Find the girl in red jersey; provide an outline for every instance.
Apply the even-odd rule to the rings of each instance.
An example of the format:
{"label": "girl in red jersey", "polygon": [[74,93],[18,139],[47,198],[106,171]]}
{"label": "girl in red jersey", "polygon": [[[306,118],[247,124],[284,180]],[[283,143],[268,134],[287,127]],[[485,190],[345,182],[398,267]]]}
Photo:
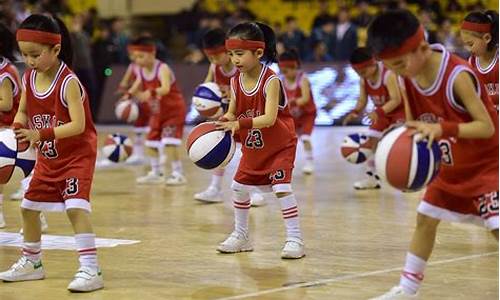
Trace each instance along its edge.
{"label": "girl in red jersey", "polygon": [[[366,48],[358,48],[353,51],[350,60],[351,65],[357,74],[361,77],[360,84],[360,96],[354,110],[349,113],[343,121],[343,125],[347,124],[353,119],[359,117],[366,107],[368,98],[373,102],[376,109],[368,114],[371,123],[368,135],[370,137],[368,142],[372,147],[374,151],[379,140],[385,130],[394,124],[403,123],[405,118],[403,105],[399,89],[397,76],[380,62],[375,61],[370,50]],[[354,183],[354,188],[359,190],[366,189],[376,189],[380,188],[380,183],[378,175],[376,173],[373,155],[366,161],[367,169],[367,178]]]}
{"label": "girl in red jersey", "polygon": [[484,12],[473,12],[468,14],[462,23],[460,34],[467,50],[471,52],[471,56],[469,58],[469,62],[472,68],[477,71],[477,75],[484,85],[488,94],[496,107],[498,112],[499,98],[499,57],[498,44],[499,32],[498,13],[492,10]]}
{"label": "girl in red jersey", "polygon": [[[229,100],[230,82],[231,78],[238,72],[226,51],[225,44],[226,33],[221,29],[214,29],[207,32],[202,39],[203,49],[204,52],[210,62],[210,66],[206,77],[205,82],[214,82],[220,87],[224,103],[224,110],[226,113]],[[222,202],[222,182],[225,171],[225,168],[218,168],[213,171],[211,183],[205,191],[195,194],[194,197],[197,200],[207,202]],[[256,191],[251,191],[250,196],[252,206],[261,206],[266,204],[264,197]]]}
{"label": "girl in red jersey", "polygon": [[292,191],[291,182],[297,141],[293,119],[289,112],[285,93],[281,81],[272,70],[260,61],[271,62],[276,61],[276,42],[273,30],[265,24],[250,22],[238,24],[230,30],[225,45],[233,63],[240,72],[231,79],[231,98],[228,111],[217,124],[219,128],[237,133],[242,143],[242,157],[232,185],[234,193],[235,229],[227,239],[218,246],[217,250],[222,253],[233,253],[253,250],[248,234],[248,223],[250,203],[249,191],[256,188],[262,191],[273,191],[280,202],[287,233],[285,245],[281,254],[281,258],[302,258],[305,253],[299,222],[297,202]]}
{"label": "girl in red jersey", "polygon": [[[156,49],[154,40],[148,37],[141,37],[129,45],[129,49],[135,58],[135,63],[140,66],[139,74],[130,91],[139,90],[134,95],[141,101],[148,101],[151,109],[150,129],[145,144],[147,148],[146,153],[149,157],[151,165],[151,170],[147,175],[137,178],[137,183],[142,184],[155,184],[164,182],[168,185],[182,185],[187,182],[183,174],[182,165],[179,156],[178,148],[181,145],[186,111],[184,99],[179,89],[173,72],[168,65],[156,59]],[[166,151],[167,157],[171,159],[172,172],[165,182],[159,159],[158,148],[166,146]]]}
{"label": "girl in red jersey", "polygon": [[79,255],[80,267],[73,280],[68,287],[70,291],[87,292],[102,288],[103,282],[97,259],[95,239],[89,216],[91,208],[89,200],[96,156],[97,140],[89,106],[88,95],[76,76],[68,67],[72,59],[71,43],[67,29],[61,21],[44,15],[31,15],[21,24],[16,36],[22,55],[28,68],[22,79],[23,88],[19,108],[13,123],[18,140],[38,146],[36,166],[32,180],[21,205],[23,219],[24,239],[22,256],[9,270],[0,274],[0,279],[7,281],[39,280],[45,277],[41,260],[41,244],[40,211],[66,211],[75,232],[75,240]]}
{"label": "girl in red jersey", "polygon": [[397,10],[383,13],[372,22],[368,30],[368,44],[372,49],[376,57],[380,58],[386,66],[397,74],[403,76],[402,93],[406,116],[408,126],[413,127],[429,141],[438,140],[442,153],[441,169],[435,179],[429,184],[417,209],[417,224],[415,229],[399,284],[384,295],[375,299],[414,299],[423,280],[425,267],[433,249],[438,225],[440,221],[471,222],[484,226],[498,238],[498,116],[484,88],[467,62],[449,52],[441,45],[429,45],[424,38],[424,30],[417,18],[408,11]]}
{"label": "girl in red jersey", "polygon": [[298,54],[293,50],[286,50],[279,58],[279,64],[280,71],[283,75],[282,79],[287,97],[290,107],[290,111],[294,119],[296,132],[303,144],[306,156],[306,161],[302,171],[306,174],[312,174],[314,170],[311,137],[316,116],[316,106],[312,95],[310,83],[305,73],[300,70],[300,62]]}

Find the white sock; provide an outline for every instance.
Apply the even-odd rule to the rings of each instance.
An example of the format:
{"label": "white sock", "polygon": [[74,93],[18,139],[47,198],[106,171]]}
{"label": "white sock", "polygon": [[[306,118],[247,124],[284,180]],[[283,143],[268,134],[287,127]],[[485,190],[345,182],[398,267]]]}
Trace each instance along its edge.
{"label": "white sock", "polygon": [[3,207],[3,201],[4,195],[2,194],[0,194],[0,211],[2,211]]}
{"label": "white sock", "polygon": [[248,234],[248,230],[249,212],[251,205],[249,193],[245,191],[234,191],[233,202],[234,209],[235,213],[235,231],[240,234],[247,236]]}
{"label": "white sock", "polygon": [[40,261],[41,257],[41,241],[37,242],[23,242],[22,254],[32,262],[36,262]]}
{"label": "white sock", "polygon": [[380,179],[376,172],[374,156],[372,155],[367,159],[366,164],[366,170],[367,168],[366,174],[369,176],[374,176],[372,177],[378,181]]}
{"label": "white sock", "polygon": [[312,150],[310,150],[304,149],[305,153],[305,156],[306,160],[311,161],[313,161],[313,154]]}
{"label": "white sock", "polygon": [[136,133],[136,134],[133,146],[133,155],[140,156],[138,157],[143,157],[144,155],[144,134],[140,133]]}
{"label": "white sock", "polygon": [[216,168],[213,172],[211,180],[210,187],[212,187],[218,190],[221,190],[222,187],[221,187],[224,174],[225,170],[224,168]]}
{"label": "white sock", "polygon": [[424,277],[424,272],[427,262],[412,253],[408,252],[406,258],[406,260],[404,268],[400,278],[400,285],[403,289],[405,293],[410,294],[416,294],[419,288]]}
{"label": "white sock", "polygon": [[159,159],[158,157],[149,157],[151,166],[151,169],[154,174],[161,175],[162,173],[160,164]]}
{"label": "white sock", "polygon": [[179,160],[175,161],[173,161],[171,162],[172,172],[175,173],[183,174],[182,162]]}
{"label": "white sock", "polygon": [[97,250],[95,244],[95,234],[91,233],[84,233],[80,234],[75,234],[75,240],[79,257],[80,266],[89,267],[93,269],[98,269]]}
{"label": "white sock", "polygon": [[298,209],[297,202],[295,198],[294,194],[292,194],[281,198],[278,198],[280,202],[283,218],[284,218],[287,235],[287,237],[302,238],[298,213]]}

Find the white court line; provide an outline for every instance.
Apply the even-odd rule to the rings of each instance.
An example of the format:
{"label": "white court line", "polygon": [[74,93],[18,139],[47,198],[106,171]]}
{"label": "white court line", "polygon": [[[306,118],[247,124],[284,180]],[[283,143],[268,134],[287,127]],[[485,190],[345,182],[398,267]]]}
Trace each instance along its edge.
{"label": "white court line", "polygon": [[[322,285],[354,279],[372,276],[401,270],[403,266],[399,266],[393,268],[385,269],[369,272],[346,275],[325,279],[295,284],[283,287],[271,289],[250,293],[227,297],[222,298],[218,298],[215,300],[230,300],[241,299],[258,296],[279,292],[295,289],[297,288],[308,287],[316,285]],[[489,253],[484,253],[466,256],[443,260],[435,261],[431,262],[427,264],[429,266],[445,264],[459,261],[468,260],[490,256],[494,255],[498,255],[499,252],[487,252]]]}

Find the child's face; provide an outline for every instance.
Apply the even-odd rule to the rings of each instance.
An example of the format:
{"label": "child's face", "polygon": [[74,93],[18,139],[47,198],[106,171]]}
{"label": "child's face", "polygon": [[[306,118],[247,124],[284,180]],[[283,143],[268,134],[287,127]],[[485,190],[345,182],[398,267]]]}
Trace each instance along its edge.
{"label": "child's face", "polygon": [[134,51],[129,51],[128,54],[129,59],[131,62],[135,62],[135,56],[136,58]]}
{"label": "child's face", "polygon": [[411,52],[394,58],[382,60],[385,66],[399,75],[407,77],[414,77],[419,74],[425,64],[427,60],[428,56],[426,52],[428,50],[428,46],[421,45],[415,50]]}
{"label": "child's face", "polygon": [[23,58],[26,65],[38,71],[44,72],[51,68],[57,61],[59,53],[61,48],[60,44],[52,46],[42,44],[33,42],[21,41],[18,44]]}
{"label": "child's face", "polygon": [[211,55],[207,55],[207,57],[210,62],[211,63],[220,66],[225,65],[230,61],[230,57],[227,52],[222,52],[224,53],[220,53]]}
{"label": "child's face", "polygon": [[252,69],[260,63],[260,59],[263,54],[263,49],[258,49],[254,51],[250,50],[236,49],[234,50],[229,50],[228,52],[232,62],[239,70],[241,72],[245,73]]}
{"label": "child's face", "polygon": [[465,30],[461,30],[460,33],[461,38],[467,51],[471,52],[474,55],[479,56],[484,54],[487,50],[487,46],[491,39],[491,35],[487,33],[485,34],[480,34],[473,32]]}
{"label": "child's face", "polygon": [[371,78],[377,71],[377,65],[375,64],[364,68],[358,69],[354,69],[355,71],[361,78],[366,79]]}
{"label": "child's face", "polygon": [[297,72],[297,68],[291,67],[281,67],[280,70],[286,78],[290,79],[294,79],[296,76]]}
{"label": "child's face", "polygon": [[133,51],[132,52],[132,57],[134,57],[134,62],[138,65],[142,67],[146,67],[151,66],[154,62],[155,58],[155,54],[154,52],[150,52],[140,51],[135,50]]}

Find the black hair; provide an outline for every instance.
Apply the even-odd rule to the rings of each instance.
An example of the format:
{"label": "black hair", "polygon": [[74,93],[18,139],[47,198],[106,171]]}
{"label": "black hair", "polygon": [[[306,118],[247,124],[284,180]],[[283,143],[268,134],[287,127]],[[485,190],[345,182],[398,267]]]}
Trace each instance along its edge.
{"label": "black hair", "polygon": [[250,40],[261,41],[265,42],[265,46],[264,53],[262,59],[265,63],[269,63],[276,62],[277,53],[276,46],[276,37],[274,32],[271,27],[265,24],[258,22],[244,22],[246,23],[241,23],[233,27],[228,33],[228,37],[236,37],[243,40]]}
{"label": "black hair", "polygon": [[358,47],[360,48],[356,48],[352,53],[349,60],[351,64],[358,64],[369,60],[373,58],[373,57],[372,53],[370,49],[365,47]]}
{"label": "black hair", "polygon": [[285,18],[285,22],[288,23],[294,21],[296,21],[297,20],[295,16],[290,16],[292,15],[288,16]]}
{"label": "black hair", "polygon": [[214,29],[210,30],[209,31],[205,33],[202,39],[202,47],[205,49],[210,48],[214,48],[222,46],[224,46],[226,37],[226,35],[225,31],[219,28]]}
{"label": "black hair", "polygon": [[296,61],[300,66],[300,59],[297,50],[293,48],[289,49],[286,49],[279,57],[279,61],[286,60],[291,60]]}
{"label": "black hair", "polygon": [[498,47],[499,36],[499,31],[498,12],[491,10],[483,12],[479,11],[472,12],[467,15],[464,20],[470,22],[484,24],[491,24],[491,28],[490,32],[491,36],[491,40],[488,44],[487,47],[489,51],[493,50]]}
{"label": "black hair", "polygon": [[416,33],[420,25],[418,18],[410,12],[406,10],[389,10],[379,15],[373,20],[368,29],[368,33],[367,46],[370,48],[374,55],[380,54],[384,49],[391,48],[397,48],[401,46],[403,42]]}
{"label": "black hair", "polygon": [[70,67],[71,67],[73,58],[73,54],[71,40],[68,29],[62,21],[58,18],[45,15],[37,14],[33,14],[24,20],[19,27],[21,29],[28,29],[35,30],[52,33],[61,34],[61,49],[58,58],[60,59]]}
{"label": "black hair", "polygon": [[156,46],[156,42],[154,38],[147,36],[140,36],[132,41],[130,44],[134,45],[151,46]]}
{"label": "black hair", "polygon": [[0,41],[0,56],[4,57],[8,59],[13,62],[15,61],[14,55],[13,53],[15,49],[15,44],[16,46],[14,34],[10,31],[6,25],[2,23],[0,23],[0,36],[2,36],[2,39]]}

